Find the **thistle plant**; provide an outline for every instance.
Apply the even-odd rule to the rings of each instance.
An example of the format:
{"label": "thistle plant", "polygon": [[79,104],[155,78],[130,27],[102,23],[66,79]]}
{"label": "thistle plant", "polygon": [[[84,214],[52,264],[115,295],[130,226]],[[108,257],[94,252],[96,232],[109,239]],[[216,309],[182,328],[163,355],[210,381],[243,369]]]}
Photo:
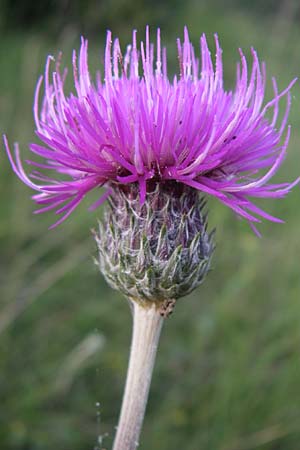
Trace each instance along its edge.
{"label": "thistle plant", "polygon": [[[133,32],[132,44],[122,53],[119,41],[108,31],[104,59],[104,78],[98,73],[95,82],[91,80],[88,68],[88,42],[82,39],[78,61],[74,51],[73,58],[74,93],[66,95],[63,89],[67,71],[60,71],[60,61],[55,63],[55,70],[51,73],[54,57],[47,57],[45,73],[38,81],[34,103],[35,131],[41,143],[30,143],[30,150],[41,157],[42,161],[25,161],[35,169],[27,176],[22,164],[17,143],[11,153],[6,136],[4,142],[13,170],[24,183],[38,192],[32,197],[39,206],[36,213],[52,210],[61,217],[50,227],[56,227],[70,215],[89,191],[103,187],[98,200],[89,207],[93,210],[105,202],[105,215],[94,235],[98,250],[97,263],[107,282],[128,299],[133,315],[133,331],[129,364],[123,402],[113,450],[134,450],[138,445],[161,328],[164,321],[172,312],[178,299],[193,291],[204,280],[209,269],[214,246],[214,234],[207,225],[206,196],[213,196],[246,220],[258,235],[257,224],[263,219],[282,222],[259,208],[252,200],[256,198],[283,198],[299,180],[277,184],[270,181],[285,158],[291,130],[287,123],[291,99],[290,91],[295,79],[280,93],[273,78],[274,97],[264,104],[265,67],[253,49],[251,70],[241,49],[234,89],[227,91],[223,88],[222,51],[215,35],[216,58],[214,64],[204,34],[200,40],[200,60],[196,55],[185,27],[183,44],[177,39],[179,74],[170,81],[168,77],[166,49],[161,46],[160,30],[157,30],[156,45],[151,44],[148,27],[145,40],[138,45],[136,31]],[[286,106],[279,122],[279,106],[282,99],[286,99]],[[40,92],[43,82],[45,93],[40,103]]]}

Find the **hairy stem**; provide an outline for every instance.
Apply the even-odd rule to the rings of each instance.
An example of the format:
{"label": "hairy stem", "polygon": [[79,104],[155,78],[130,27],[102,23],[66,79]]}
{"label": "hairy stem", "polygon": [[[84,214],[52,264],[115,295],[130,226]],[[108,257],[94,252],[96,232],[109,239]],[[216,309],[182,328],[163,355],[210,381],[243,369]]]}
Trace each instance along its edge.
{"label": "hairy stem", "polygon": [[133,328],[131,348],[124,395],[120,416],[114,443],[113,450],[135,450],[139,443],[139,438],[144,417],[148,396],[152,375],[163,319],[160,314],[159,310],[154,306],[145,309],[135,302],[133,302]]}

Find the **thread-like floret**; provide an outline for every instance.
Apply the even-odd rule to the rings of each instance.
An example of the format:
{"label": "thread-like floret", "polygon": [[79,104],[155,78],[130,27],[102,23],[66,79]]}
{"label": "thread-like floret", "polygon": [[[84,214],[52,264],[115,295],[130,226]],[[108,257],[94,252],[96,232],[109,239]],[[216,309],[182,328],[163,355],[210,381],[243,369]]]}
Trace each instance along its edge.
{"label": "thread-like floret", "polygon": [[[178,39],[179,77],[168,79],[166,50],[161,47],[160,29],[157,33],[156,46],[150,43],[148,27],[145,41],[138,46],[135,30],[132,43],[122,55],[118,38],[112,42],[111,31],[107,35],[104,63],[104,81],[99,74],[94,84],[91,80],[88,68],[88,42],[82,39],[78,63],[75,51],[73,55],[73,71],[75,92],[67,96],[64,91],[66,72],[61,73],[58,60],[52,75],[50,69],[53,58],[48,57],[44,76],[38,82],[34,107],[36,133],[41,142],[29,144],[31,151],[43,158],[42,162],[26,161],[37,169],[28,176],[23,169],[17,143],[14,158],[4,137],[5,144],[13,169],[23,182],[38,192],[33,198],[40,207],[36,213],[53,209],[61,216],[54,226],[67,218],[90,190],[116,182],[120,184],[138,184],[140,200],[144,202],[149,181],[174,180],[217,198],[251,223],[260,222],[260,218],[278,221],[251,202],[253,197],[283,197],[298,182],[275,184],[269,182],[285,158],[290,132],[287,122],[290,106],[290,91],[295,79],[280,94],[273,78],[274,98],[263,105],[266,79],[264,64],[260,63],[255,50],[251,49],[253,61],[251,71],[241,50],[234,90],[228,91],[223,89],[222,51],[215,35],[216,57],[214,65],[204,35],[200,39],[201,61],[197,58],[185,27],[183,44]],[[279,101],[286,98],[286,110],[278,121]],[[42,81],[46,87],[42,103],[39,109],[39,97]],[[107,190],[91,208],[96,208],[111,192]],[[47,169],[47,175],[41,173],[40,169]],[[48,170],[55,174],[49,177]]]}

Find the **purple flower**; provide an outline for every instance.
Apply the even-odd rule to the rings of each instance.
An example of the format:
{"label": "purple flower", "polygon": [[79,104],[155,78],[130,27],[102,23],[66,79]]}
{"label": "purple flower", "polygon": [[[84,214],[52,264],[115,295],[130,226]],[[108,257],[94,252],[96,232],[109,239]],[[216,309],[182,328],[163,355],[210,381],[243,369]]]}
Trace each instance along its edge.
{"label": "purple flower", "polygon": [[[253,61],[249,75],[246,59],[241,49],[235,87],[231,92],[223,89],[222,51],[215,35],[216,59],[214,66],[204,34],[200,39],[201,63],[197,58],[185,27],[184,42],[177,41],[180,74],[170,81],[167,75],[167,60],[165,48],[161,48],[160,30],[157,30],[156,47],[149,42],[149,28],[146,29],[146,42],[137,46],[135,30],[132,41],[123,57],[118,39],[112,40],[111,32],[107,33],[104,68],[104,82],[98,73],[94,84],[91,80],[88,68],[88,42],[82,38],[78,64],[75,51],[73,55],[73,71],[75,92],[66,97],[64,91],[65,71],[61,74],[58,61],[50,79],[51,55],[47,59],[44,77],[40,78],[37,85],[34,106],[36,133],[41,143],[30,143],[30,150],[43,158],[43,162],[25,161],[38,169],[53,170],[53,177],[35,170],[28,176],[23,169],[17,143],[13,157],[5,136],[4,141],[11,164],[15,172],[24,183],[39,192],[32,197],[41,206],[36,213],[55,209],[61,216],[54,226],[66,219],[90,190],[105,185],[107,191],[89,208],[94,209],[105,200],[114,184],[138,183],[141,203],[145,200],[148,180],[159,182],[173,180],[214,196],[252,223],[259,222],[261,217],[276,222],[281,222],[252,203],[251,197],[267,197],[282,198],[298,182],[275,184],[268,183],[285,158],[291,128],[286,126],[290,105],[290,91],[295,79],[280,94],[273,78],[274,98],[263,106],[265,86],[265,67],[259,61],[255,50],[251,49]],[[286,97],[286,107],[282,120],[278,124],[279,100]],[[43,80],[45,87],[44,99],[39,110],[39,94]]]}

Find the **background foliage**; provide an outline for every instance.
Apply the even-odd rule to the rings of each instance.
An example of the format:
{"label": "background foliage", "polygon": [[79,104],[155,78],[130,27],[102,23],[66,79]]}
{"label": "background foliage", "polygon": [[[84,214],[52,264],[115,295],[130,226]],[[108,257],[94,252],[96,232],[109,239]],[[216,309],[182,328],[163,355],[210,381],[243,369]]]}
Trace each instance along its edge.
{"label": "background foliage", "polygon": [[[212,271],[204,285],[188,298],[179,301],[176,312],[166,324],[162,338],[141,445],[142,450],[201,449],[228,450],[299,450],[300,432],[300,376],[299,353],[300,328],[299,226],[300,222],[299,187],[285,201],[268,201],[267,211],[286,219],[286,225],[265,223],[260,227],[264,238],[256,239],[245,222],[238,221],[232,212],[210,199],[210,224],[217,227],[217,246]],[[107,287],[93,264],[95,249],[90,232],[101,212],[87,213],[84,205],[62,226],[50,232],[46,229],[53,221],[53,215],[33,216],[29,190],[14,177],[2,149],[0,155],[0,445],[2,450],[76,450],[110,448],[119,410],[126,368],[130,335],[130,315],[126,301]],[[137,27],[142,35],[146,23],[162,27],[163,38],[176,71],[175,39],[187,23],[195,46],[202,31],[207,32],[211,43],[214,31],[218,32],[224,52],[226,86],[232,86],[239,45],[247,52],[252,44],[266,62],[269,81],[274,73],[282,89],[299,72],[300,60],[299,3],[295,0],[263,1],[229,0],[225,5],[221,0],[199,1],[124,0],[98,1],[42,0],[38,2],[14,0],[0,0],[0,127],[10,138],[19,141],[26,157],[27,143],[35,138],[31,109],[35,83],[42,70],[46,55],[63,50],[65,64],[71,63],[71,48],[79,48],[79,35],[84,34],[90,39],[91,70],[99,66],[106,28],[110,27],[125,45],[130,38],[131,28]],[[300,91],[299,83],[293,90],[293,107],[290,120],[293,126],[289,157],[277,179],[291,180],[300,174],[299,132]]]}

